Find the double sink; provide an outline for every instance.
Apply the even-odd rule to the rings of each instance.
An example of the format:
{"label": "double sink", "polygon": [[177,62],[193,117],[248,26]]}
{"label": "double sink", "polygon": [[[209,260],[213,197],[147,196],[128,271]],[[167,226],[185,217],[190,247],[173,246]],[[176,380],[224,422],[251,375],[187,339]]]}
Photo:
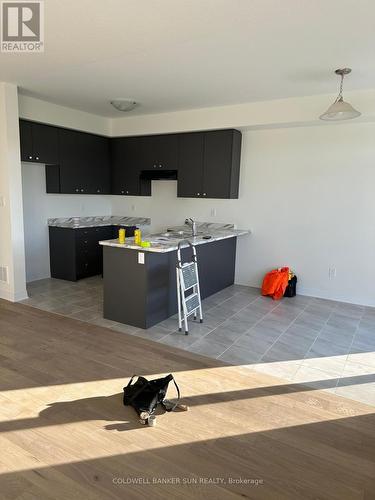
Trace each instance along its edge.
{"label": "double sink", "polygon": [[212,235],[209,235],[202,231],[197,231],[194,237],[191,230],[174,230],[168,231],[150,236],[148,239],[151,242],[176,244],[180,241],[198,237],[202,237],[206,239],[210,239]]}

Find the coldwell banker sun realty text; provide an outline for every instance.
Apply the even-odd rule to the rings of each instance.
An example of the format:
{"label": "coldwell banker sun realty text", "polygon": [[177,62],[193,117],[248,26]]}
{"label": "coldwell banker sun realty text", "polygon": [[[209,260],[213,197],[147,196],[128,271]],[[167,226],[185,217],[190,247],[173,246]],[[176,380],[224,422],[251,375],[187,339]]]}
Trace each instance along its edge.
{"label": "coldwell banker sun realty text", "polygon": [[1,51],[11,53],[44,52],[44,5],[42,1],[34,1],[30,0],[18,1],[8,1],[1,1]]}

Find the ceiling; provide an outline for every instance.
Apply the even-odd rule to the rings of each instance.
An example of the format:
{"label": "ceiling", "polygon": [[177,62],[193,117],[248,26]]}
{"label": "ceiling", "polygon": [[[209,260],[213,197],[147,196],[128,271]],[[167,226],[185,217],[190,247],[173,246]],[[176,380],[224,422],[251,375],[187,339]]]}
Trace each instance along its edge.
{"label": "ceiling", "polygon": [[125,116],[110,106],[109,101],[117,97],[134,98],[140,105],[127,115],[151,113],[336,92],[338,80],[333,71],[336,67],[348,66],[354,69],[346,81],[346,90],[375,88],[374,39],[375,2],[371,0],[114,0],[45,0],[45,52],[41,54],[0,54],[0,80],[18,83],[22,93],[60,104],[108,117]]}

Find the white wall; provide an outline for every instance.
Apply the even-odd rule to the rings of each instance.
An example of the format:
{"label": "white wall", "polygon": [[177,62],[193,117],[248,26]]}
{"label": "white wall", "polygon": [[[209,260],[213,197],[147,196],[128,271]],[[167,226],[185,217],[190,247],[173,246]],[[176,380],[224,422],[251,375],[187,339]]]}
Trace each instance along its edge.
{"label": "white wall", "polygon": [[104,135],[110,135],[110,120],[107,118],[55,104],[31,97],[19,94],[18,98],[19,106],[19,112],[20,118],[22,118],[58,126]]}
{"label": "white wall", "polygon": [[49,242],[47,222],[48,218],[59,217],[101,215],[111,215],[111,202],[109,196],[83,195],[78,196],[70,195],[47,194],[45,187],[45,165],[29,163],[22,163],[22,173],[25,243],[26,269],[26,282],[45,278],[50,276],[49,255]]}
{"label": "white wall", "polygon": [[21,170],[19,146],[18,107],[17,92],[17,87],[12,84],[0,82],[0,213],[0,266],[8,268],[8,279],[4,282],[0,282],[0,297],[13,301],[24,299],[27,295],[25,285],[24,233],[23,228],[22,205]]}
{"label": "white wall", "polygon": [[[176,198],[176,183],[172,181],[154,181],[152,198],[132,198],[112,197],[113,213],[130,213],[152,217],[153,229],[159,230],[173,223],[182,223],[185,217],[192,216],[200,220],[235,223],[239,228],[250,228],[253,232],[252,236],[239,239],[237,255],[236,283],[259,286],[264,273],[274,267],[289,265],[298,273],[300,292],[308,294],[359,303],[375,305],[375,229],[373,223],[375,212],[374,188],[375,184],[375,124],[352,124],[244,132],[239,200],[201,200]],[[336,279],[329,279],[328,270],[331,266],[337,269]],[[217,209],[217,217],[211,217],[211,209]]]}

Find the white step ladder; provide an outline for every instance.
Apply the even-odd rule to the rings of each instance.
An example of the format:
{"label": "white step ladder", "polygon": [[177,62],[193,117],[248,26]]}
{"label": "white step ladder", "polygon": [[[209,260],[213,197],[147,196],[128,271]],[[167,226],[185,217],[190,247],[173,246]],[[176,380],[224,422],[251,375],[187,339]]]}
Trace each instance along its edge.
{"label": "white step ladder", "polygon": [[[178,315],[179,331],[182,331],[182,321],[184,321],[185,331],[185,335],[188,335],[188,317],[193,314],[195,320],[197,317],[197,311],[199,312],[200,322],[202,324],[203,320],[200,291],[198,270],[196,248],[188,241],[182,241],[178,244],[177,255],[177,265],[176,269],[177,289]],[[192,250],[192,261],[183,263],[181,259],[181,246],[188,243]]]}

